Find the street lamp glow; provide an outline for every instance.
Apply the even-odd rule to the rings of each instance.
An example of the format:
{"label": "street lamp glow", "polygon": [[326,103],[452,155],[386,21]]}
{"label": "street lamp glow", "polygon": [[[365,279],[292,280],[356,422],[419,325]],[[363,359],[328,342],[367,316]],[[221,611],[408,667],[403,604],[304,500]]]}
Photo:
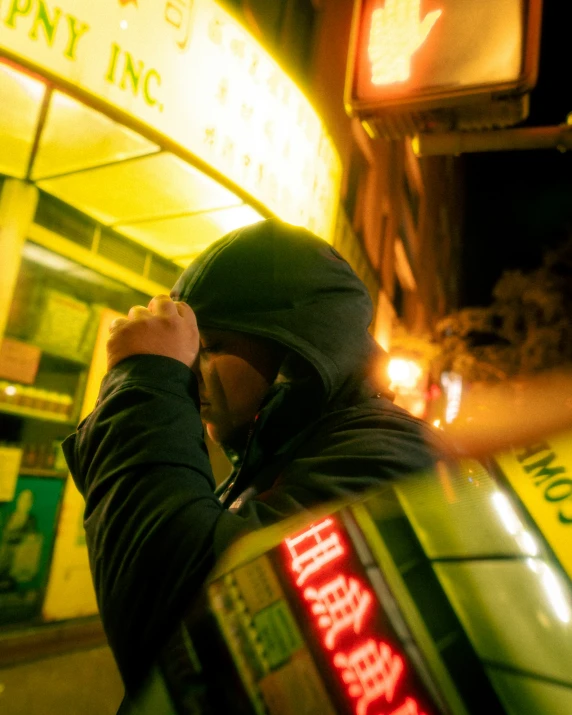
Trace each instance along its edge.
{"label": "street lamp glow", "polygon": [[391,389],[398,388],[413,389],[417,383],[422,374],[422,368],[414,361],[402,358],[393,358],[389,361],[388,368],[388,373],[391,383]]}

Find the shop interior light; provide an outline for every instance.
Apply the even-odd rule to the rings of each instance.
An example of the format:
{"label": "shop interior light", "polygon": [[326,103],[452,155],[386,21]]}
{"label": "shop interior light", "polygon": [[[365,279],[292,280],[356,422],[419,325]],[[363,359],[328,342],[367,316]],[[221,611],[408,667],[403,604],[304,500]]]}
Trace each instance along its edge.
{"label": "shop interior light", "polygon": [[125,293],[129,291],[129,287],[113,280],[62,256],[31,242],[26,242],[22,252],[22,257],[27,260],[43,267],[62,273],[64,273],[82,281],[105,287],[116,292]]}
{"label": "shop interior light", "polygon": [[22,253],[22,257],[38,265],[59,272],[64,272],[68,273],[73,272],[77,265],[73,262],[62,256],[30,242],[25,243]]}
{"label": "shop interior light", "polygon": [[16,70],[12,67],[0,62],[0,174],[4,174],[18,178],[25,178],[35,138],[41,109],[46,87],[44,83]]}
{"label": "shop interior light", "polygon": [[1,73],[15,81],[24,92],[33,100],[38,103],[39,103],[43,100],[46,89],[46,84],[40,80],[34,78],[23,72],[21,72],[6,64],[0,61],[0,73]]}
{"label": "shop interior light", "polygon": [[39,181],[78,172],[77,179],[81,182],[81,177],[86,170],[105,165],[116,165],[121,162],[154,153],[159,151],[159,146],[135,132],[59,90],[53,90],[44,124],[38,139],[38,144],[31,171],[31,176],[34,181]]}

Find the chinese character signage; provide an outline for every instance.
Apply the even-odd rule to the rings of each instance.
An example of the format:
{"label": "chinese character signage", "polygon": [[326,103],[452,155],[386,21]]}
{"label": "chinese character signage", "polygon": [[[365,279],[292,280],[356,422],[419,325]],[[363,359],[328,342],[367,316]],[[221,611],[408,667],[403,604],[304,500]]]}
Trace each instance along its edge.
{"label": "chinese character signage", "polygon": [[314,641],[320,644],[323,660],[338,687],[338,698],[347,703],[348,711],[357,715],[431,715],[437,712],[409,660],[405,650],[387,616],[381,608],[364,568],[355,553],[347,532],[336,517],[328,517],[283,540],[281,556],[282,570],[291,574],[293,593],[300,604]]}
{"label": "chinese character signage", "polygon": [[400,105],[436,107],[449,105],[472,96],[488,95],[492,92],[526,92],[532,88],[536,80],[540,26],[541,0],[356,0],[346,87],[346,102],[349,112]]}
{"label": "chinese character signage", "polygon": [[80,98],[87,97],[91,104],[158,142],[163,140],[189,158],[197,158],[242,193],[288,222],[302,225],[332,241],[341,174],[340,160],[332,140],[307,98],[256,40],[214,0],[47,0],[8,0],[0,4],[0,54],[21,63]]}

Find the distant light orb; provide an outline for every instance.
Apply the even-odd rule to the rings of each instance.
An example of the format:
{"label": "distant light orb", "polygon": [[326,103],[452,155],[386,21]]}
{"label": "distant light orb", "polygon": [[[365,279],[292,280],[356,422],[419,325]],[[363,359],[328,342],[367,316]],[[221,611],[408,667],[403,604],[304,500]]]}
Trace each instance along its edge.
{"label": "distant light orb", "polygon": [[393,358],[389,361],[388,368],[388,374],[391,381],[392,388],[397,387],[411,389],[415,387],[422,373],[421,367],[414,361],[401,358]]}

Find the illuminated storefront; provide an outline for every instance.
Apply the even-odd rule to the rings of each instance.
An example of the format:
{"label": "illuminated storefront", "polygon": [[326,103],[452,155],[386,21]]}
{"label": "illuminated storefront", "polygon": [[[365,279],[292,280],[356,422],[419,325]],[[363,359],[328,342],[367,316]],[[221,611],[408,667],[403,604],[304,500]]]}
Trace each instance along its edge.
{"label": "illuminated storefront", "polygon": [[[481,715],[488,712],[503,715],[570,713],[572,706],[572,684],[568,667],[572,656],[572,565],[568,549],[572,493],[570,439],[569,433],[495,457],[486,467],[472,459],[381,487],[361,500],[318,508],[311,517],[301,515],[246,537],[226,554],[210,579],[200,613],[190,612],[184,625],[164,649],[154,674],[155,694],[162,679],[165,702],[178,704],[162,712],[205,712],[249,712],[282,715],[313,713],[358,715]],[[206,700],[202,700],[198,681],[205,685]]]}
{"label": "illuminated storefront", "polygon": [[568,665],[572,656],[572,569],[567,530],[571,522],[570,435],[565,434],[497,456],[486,467],[474,460],[459,460],[453,468],[441,464],[435,471],[383,486],[360,500],[328,505],[242,538],[218,563],[201,601],[163,650],[139,705],[144,706],[161,692],[162,713],[250,712],[273,715],[312,713],[355,715],[505,715],[569,713],[572,707],[572,686]]}
{"label": "illuminated storefront", "polygon": [[96,606],[89,573],[82,521],[83,501],[68,476],[58,443],[93,406],[104,367],[106,329],[113,317],[167,289],[193,257],[224,233],[270,215],[304,226],[332,242],[335,236],[341,169],[339,157],[327,132],[305,95],[251,35],[214,0],[165,0],[161,2],[66,0],[11,0],[0,5],[0,212],[2,281],[0,288],[0,471],[0,624],[32,619],[60,619],[95,613]]}

